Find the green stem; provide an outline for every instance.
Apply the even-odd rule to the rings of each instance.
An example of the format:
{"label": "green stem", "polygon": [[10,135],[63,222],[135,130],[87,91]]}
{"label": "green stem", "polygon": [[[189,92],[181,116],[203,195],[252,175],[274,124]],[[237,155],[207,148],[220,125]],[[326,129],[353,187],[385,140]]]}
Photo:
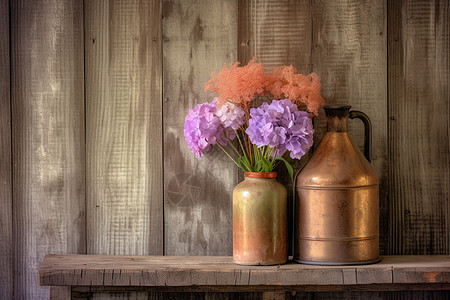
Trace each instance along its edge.
{"label": "green stem", "polygon": [[229,144],[238,156],[240,156],[240,154],[238,150],[233,144],[231,140],[227,137],[228,144]]}
{"label": "green stem", "polygon": [[243,146],[243,145],[239,136],[238,132],[235,130],[236,135],[238,139],[240,145],[243,152],[244,157],[246,157],[248,159],[245,149]]}
{"label": "green stem", "polygon": [[275,160],[275,158],[273,157],[271,157],[276,148],[267,147],[265,150],[265,157],[268,159],[273,163]]}
{"label": "green stem", "polygon": [[239,165],[225,149],[218,143],[217,144],[225,153],[234,163],[238,168],[242,169]]}

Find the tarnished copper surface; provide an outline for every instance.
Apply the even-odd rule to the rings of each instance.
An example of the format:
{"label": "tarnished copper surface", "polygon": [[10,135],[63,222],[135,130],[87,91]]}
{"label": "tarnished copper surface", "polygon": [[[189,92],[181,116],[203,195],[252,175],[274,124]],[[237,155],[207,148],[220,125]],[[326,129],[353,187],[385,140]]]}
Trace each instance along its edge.
{"label": "tarnished copper surface", "polygon": [[359,264],[375,262],[379,259],[379,185],[376,173],[368,161],[350,139],[347,126],[350,106],[326,109],[328,122],[328,130],[322,141],[304,168],[297,177],[296,186],[295,250],[294,259],[299,262],[314,264],[336,265],[349,264]]}
{"label": "tarnished copper surface", "polygon": [[274,178],[271,173],[245,173],[246,179],[237,185],[233,192],[233,261],[238,264],[251,265],[273,265],[286,263],[287,257],[287,192],[285,187]]}

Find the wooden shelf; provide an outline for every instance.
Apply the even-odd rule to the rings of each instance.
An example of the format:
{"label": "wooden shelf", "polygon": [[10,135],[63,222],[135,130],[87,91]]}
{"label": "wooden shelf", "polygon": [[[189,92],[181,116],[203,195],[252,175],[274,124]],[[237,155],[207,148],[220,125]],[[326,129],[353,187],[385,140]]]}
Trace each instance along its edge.
{"label": "wooden shelf", "polygon": [[234,264],[231,257],[211,256],[124,256],[102,255],[47,255],[39,269],[40,286],[70,286],[72,291],[139,290],[202,291],[233,291],[320,290],[363,290],[450,289],[450,256],[384,256],[379,264],[352,266],[315,266],[292,263],[276,266],[242,266]]}

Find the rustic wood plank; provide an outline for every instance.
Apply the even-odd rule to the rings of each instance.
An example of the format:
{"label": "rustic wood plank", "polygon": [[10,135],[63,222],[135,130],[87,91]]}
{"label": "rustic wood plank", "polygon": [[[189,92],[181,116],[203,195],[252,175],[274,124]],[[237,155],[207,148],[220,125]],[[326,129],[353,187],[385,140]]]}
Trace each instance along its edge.
{"label": "rustic wood plank", "polygon": [[297,68],[300,73],[307,74],[311,72],[311,40],[312,30],[311,7],[311,1],[307,0],[296,1],[282,0],[283,1],[269,0],[260,1],[252,0],[241,0],[239,3],[239,27],[238,32],[239,54],[239,60],[244,64],[254,57],[264,64],[266,68],[277,67],[281,65],[292,65]]}
{"label": "rustic wood plank", "polygon": [[[263,63],[267,69],[284,65],[292,65],[297,68],[299,73],[306,74],[311,73],[311,40],[312,34],[311,1],[307,0],[296,1],[282,0],[284,1],[270,0],[259,1],[253,0],[239,0],[238,15],[238,57],[244,66],[252,57],[256,57],[258,61]],[[277,180],[287,187],[288,193],[288,207],[292,208],[294,196],[293,182],[283,164],[281,164],[275,169],[278,173]],[[286,157],[293,167],[295,172],[299,171],[309,158],[307,154],[300,160],[296,160]],[[289,214],[288,219],[290,237],[292,232],[293,215]],[[289,250],[293,247],[290,239],[290,245]]]}
{"label": "rustic wood plank", "polygon": [[162,148],[161,59],[160,22],[161,18],[160,1],[154,0],[143,0],[139,1],[85,1],[85,28],[86,74],[87,182],[86,186],[88,215],[87,232],[88,253],[101,254],[162,254],[163,249],[162,230]]}
{"label": "rustic wood plank", "polygon": [[[349,291],[347,292],[323,292],[315,293],[313,299],[323,300],[346,299],[350,300],[359,299],[371,300],[388,299],[399,300],[397,299],[419,300],[427,299],[440,300],[445,300],[449,299],[450,291],[397,291],[385,292],[375,291],[371,292],[355,291]],[[293,299],[297,299],[297,298],[290,298]],[[301,299],[305,298],[298,298]]]}
{"label": "rustic wood plank", "polygon": [[[139,286],[141,287],[129,286],[76,286],[72,287],[72,295],[79,296],[79,298],[89,298],[90,294],[101,292],[115,293],[122,292],[151,292],[153,297],[159,293],[166,293],[168,292],[179,295],[185,295],[192,293],[203,293],[203,299],[211,295],[216,295],[229,292],[236,293],[243,293],[239,299],[256,296],[256,299],[261,299],[261,292],[280,291],[295,293],[302,292],[309,293],[304,296],[315,297],[311,292],[339,292],[358,291],[379,292],[385,295],[384,299],[389,299],[389,294],[394,291],[442,291],[450,293],[448,284],[390,284],[348,285],[300,285],[292,286],[276,285],[240,286],[189,286],[173,287]],[[215,292],[209,293],[205,296],[204,292]]]}
{"label": "rustic wood plank", "polygon": [[69,286],[53,286],[51,287],[50,288],[50,294],[49,299],[52,300],[70,300],[71,298],[71,287]]}
{"label": "rustic wood plank", "polygon": [[[86,37],[85,42],[86,59],[87,147],[87,161],[88,253],[127,254],[139,255],[146,254],[163,254],[163,244],[162,139],[162,98],[161,7],[159,0],[142,0],[138,1],[86,1],[85,16]],[[94,299],[122,298],[127,299],[139,299],[145,296],[137,293],[127,294],[117,294],[105,293],[94,295]]]}
{"label": "rustic wood plank", "polygon": [[163,1],[163,68],[164,84],[163,89],[164,101],[164,191],[165,241],[165,255],[232,255],[232,192],[237,180],[237,170],[231,161],[219,148],[215,148],[199,159],[189,150],[183,136],[184,119],[189,109],[200,103],[213,100],[204,91],[204,83],[210,79],[210,72],[219,72],[225,63],[236,61],[237,19],[237,1],[211,1],[204,0],[195,2],[179,1]]}
{"label": "rustic wood plank", "polygon": [[449,1],[389,1],[389,71],[389,183],[390,195],[389,236],[389,254],[445,254],[450,252],[450,207],[449,203],[450,181],[449,117],[450,103],[450,64]]}
{"label": "rustic wood plank", "polygon": [[40,299],[48,298],[49,292],[48,288],[38,286],[38,266],[47,253],[85,253],[84,158],[83,29],[83,2],[73,0],[55,1],[11,1],[11,92],[12,112],[14,201],[13,205],[14,259],[14,298]]}
{"label": "rustic wood plank", "polygon": [[[312,70],[321,77],[323,97],[328,104],[337,103],[344,103],[352,105],[352,109],[364,111],[371,119],[373,128],[372,139],[373,143],[372,164],[380,180],[380,246],[381,254],[386,252],[388,233],[388,205],[387,134],[387,35],[386,26],[387,18],[385,1],[337,1],[315,0],[313,6]],[[364,130],[362,122],[357,121],[349,121],[349,133],[354,142],[362,151]],[[320,141],[326,129],[326,122],[323,112],[319,118],[315,118],[316,142]]]}
{"label": "rustic wood plank", "polygon": [[11,137],[11,120],[10,97],[10,48],[9,25],[9,0],[0,0],[0,39],[2,42],[0,44],[0,266],[0,299],[12,299],[13,293],[13,256],[12,215],[12,202]]}
{"label": "rustic wood plank", "polygon": [[[200,287],[196,287],[187,291],[183,289],[177,292],[177,288],[172,287],[167,289],[165,288],[137,287],[139,288],[131,287],[123,287],[119,288],[115,287],[91,287],[87,288],[83,287],[74,287],[72,290],[72,296],[76,299],[89,299],[100,292],[109,292],[112,297],[116,296],[118,292],[128,291],[125,296],[132,295],[129,291],[139,291],[138,295],[142,295],[146,299],[155,299],[162,300],[160,299],[180,300],[187,299],[191,300],[196,299],[202,300],[206,299],[211,300],[218,299],[243,300],[241,299],[250,300],[260,300],[262,297],[261,292],[249,292],[225,291],[221,289],[216,293],[210,293],[206,294],[201,290],[208,291],[212,289],[203,289]],[[147,291],[154,291],[150,293]]]}
{"label": "rustic wood plank", "polygon": [[240,266],[232,263],[232,257],[216,256],[203,257],[189,256],[121,256],[97,255],[47,255],[41,265],[39,276],[41,285],[108,286],[152,286],[156,287],[223,286],[288,286],[292,287],[306,285],[342,285],[437,284],[446,284],[450,289],[450,256],[385,256],[380,263],[371,265],[353,266],[315,266],[296,264],[292,263],[278,266]]}
{"label": "rustic wood plank", "polygon": [[132,292],[134,293],[127,292],[123,292],[125,293],[111,293],[93,294],[90,296],[94,299],[104,300],[115,299],[119,299],[138,300],[143,300],[152,299],[148,293],[142,292],[138,293]]}
{"label": "rustic wood plank", "polygon": [[278,292],[263,292],[262,297],[263,300],[284,300],[285,298],[285,292],[280,292],[276,291]]}

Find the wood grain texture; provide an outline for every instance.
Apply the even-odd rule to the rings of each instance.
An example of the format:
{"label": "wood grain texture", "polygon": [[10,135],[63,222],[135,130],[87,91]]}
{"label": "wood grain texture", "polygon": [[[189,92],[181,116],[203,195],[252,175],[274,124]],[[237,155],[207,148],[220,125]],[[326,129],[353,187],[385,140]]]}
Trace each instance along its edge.
{"label": "wood grain texture", "polygon": [[[387,37],[386,26],[387,18],[385,1],[330,1],[314,0],[313,6],[312,70],[321,77],[323,96],[327,104],[340,103],[350,104],[354,110],[360,110],[366,113],[372,121],[373,130],[372,137],[373,145],[372,164],[380,180],[380,248],[381,254],[386,252],[388,234],[387,229],[388,210],[387,195],[388,175],[387,136]],[[362,151],[363,143],[364,127],[361,122],[350,120],[349,125],[349,133],[354,142]],[[316,141],[320,141],[326,129],[326,121],[323,113],[315,120],[316,130],[315,137]]]}
{"label": "wood grain texture", "polygon": [[389,187],[390,193],[389,236],[389,254],[445,254],[450,252],[450,206],[449,202],[450,180],[449,116],[450,112],[450,41],[449,24],[450,12],[449,1],[389,1],[389,108]]}
{"label": "wood grain texture", "polygon": [[396,291],[386,292],[374,291],[370,292],[360,291],[350,291],[346,292],[322,292],[314,293],[314,297],[312,298],[300,293],[285,298],[291,300],[308,299],[321,300],[333,300],[337,299],[350,300],[360,299],[369,300],[383,300],[387,299],[398,300],[423,300],[427,299],[440,300],[445,300],[449,299],[450,291]]}
{"label": "wood grain texture", "polygon": [[86,188],[87,196],[87,252],[95,254],[162,254],[163,249],[162,230],[162,153],[161,142],[162,138],[161,57],[160,23],[161,19],[160,0],[143,0],[141,1],[85,1],[85,16],[86,88],[87,176]]}
{"label": "wood grain texture", "polygon": [[[240,0],[239,4],[238,25],[238,57],[244,66],[253,56],[264,64],[267,70],[273,67],[284,65],[292,65],[297,68],[298,72],[306,75],[311,72],[312,10],[311,1],[307,0],[296,1],[282,0],[284,1],[270,0],[259,1],[255,0]],[[292,211],[294,195],[293,181],[282,163],[276,169],[278,175],[277,180],[287,187],[288,193],[288,212]],[[304,156],[301,160],[291,159],[286,153],[285,158],[290,162],[296,173],[307,162],[308,155]],[[293,220],[293,214],[290,213],[288,221],[289,227],[289,236],[291,236]]]}
{"label": "wood grain texture", "polygon": [[284,300],[285,298],[285,292],[280,292],[276,291],[278,292],[264,292],[262,296],[262,299],[265,300]]}
{"label": "wood grain texture", "polygon": [[11,299],[13,295],[13,256],[12,215],[12,190],[11,155],[11,120],[10,97],[10,48],[9,25],[9,0],[0,0],[0,39],[2,42],[0,44],[0,267],[0,299]]}
{"label": "wood grain texture", "polygon": [[163,109],[164,119],[164,192],[165,238],[165,255],[232,255],[232,191],[237,182],[237,170],[229,158],[218,148],[214,148],[199,159],[188,148],[183,135],[184,120],[189,110],[199,103],[209,102],[213,99],[204,90],[204,83],[210,80],[210,72],[219,72],[225,63],[234,62],[237,57],[236,51],[237,29],[237,1],[210,1],[205,0],[192,2],[184,1],[163,1],[163,66],[164,82],[163,89],[164,105]]}
{"label": "wood grain texture", "polygon": [[54,287],[50,287],[50,292],[49,299],[52,300],[70,300],[71,298],[71,287],[69,286],[52,286]]}
{"label": "wood grain texture", "polygon": [[39,274],[40,284],[55,286],[63,285],[84,286],[158,286],[162,287],[217,286],[256,286],[287,286],[292,287],[306,285],[335,285],[412,284],[445,284],[450,290],[450,256],[385,256],[380,263],[371,265],[351,266],[313,266],[292,263],[278,266],[244,266],[233,264],[232,257],[216,256],[122,256],[98,255],[47,255],[40,267]]}
{"label": "wood grain texture", "polygon": [[[130,290],[133,288],[121,288],[105,287],[107,288],[94,287],[84,288],[77,287],[72,290],[72,297],[75,299],[90,299],[96,295],[99,291],[110,291],[111,298],[127,299],[141,299],[160,300],[164,299],[171,300],[217,300],[221,300],[225,299],[234,300],[259,300],[263,297],[261,292],[222,292],[205,294],[200,288],[195,288],[189,292],[175,292],[173,287],[164,291],[159,290],[149,293],[144,291],[151,289],[152,288],[141,288],[135,289],[141,291],[138,293],[126,293],[118,294],[117,291],[122,291],[126,289]],[[121,295],[121,298],[117,295]]]}
{"label": "wood grain texture", "polygon": [[239,3],[239,29],[238,33],[239,59],[245,65],[252,57],[256,57],[261,62],[263,62],[266,68],[277,67],[281,65],[292,65],[297,68],[299,73],[308,74],[311,72],[311,37],[312,33],[311,4],[310,0],[293,1],[285,0],[281,1],[271,0],[258,1],[254,0],[241,0]]}
{"label": "wood grain texture", "polygon": [[66,0],[64,1],[11,1],[11,87],[13,150],[13,181],[14,201],[13,205],[14,261],[14,297],[18,299],[39,299],[48,298],[49,289],[38,286],[38,266],[47,253],[85,253],[84,159],[83,32],[83,2]]}

